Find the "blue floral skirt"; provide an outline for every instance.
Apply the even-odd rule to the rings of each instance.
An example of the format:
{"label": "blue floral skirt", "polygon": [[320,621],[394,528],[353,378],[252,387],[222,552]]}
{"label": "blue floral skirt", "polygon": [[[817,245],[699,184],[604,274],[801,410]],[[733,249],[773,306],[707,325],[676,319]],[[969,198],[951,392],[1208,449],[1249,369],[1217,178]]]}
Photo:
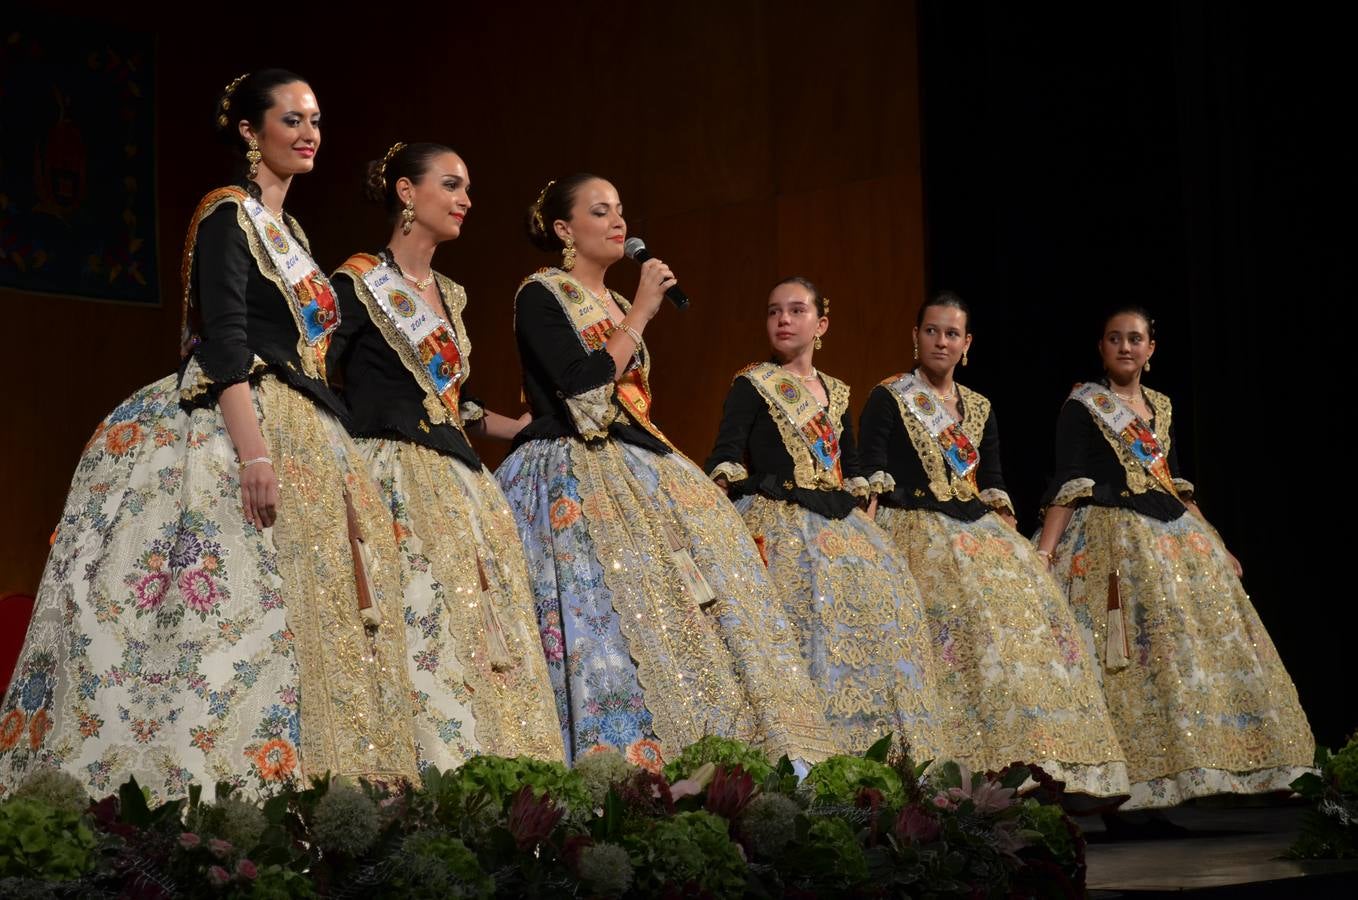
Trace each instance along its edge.
{"label": "blue floral skirt", "polygon": [[691,461],[677,453],[663,455],[617,441],[586,442],[566,438],[528,442],[509,456],[497,473],[523,538],[537,606],[537,619],[555,693],[567,753],[571,758],[603,743],[621,749],[633,762],[656,769],[665,757],[709,733],[760,743],[772,753],[812,762],[835,752],[815,690],[805,672],[792,629],[750,539],[731,504]]}
{"label": "blue floral skirt", "polygon": [[909,740],[915,758],[922,761],[957,752],[940,742],[942,713],[931,670],[928,627],[918,589],[904,558],[894,550],[888,537],[858,509],[841,519],[828,518],[794,503],[755,495],[740,498],[735,505],[763,551],[813,680],[822,694],[826,714],[841,747],[859,753],[889,732]]}

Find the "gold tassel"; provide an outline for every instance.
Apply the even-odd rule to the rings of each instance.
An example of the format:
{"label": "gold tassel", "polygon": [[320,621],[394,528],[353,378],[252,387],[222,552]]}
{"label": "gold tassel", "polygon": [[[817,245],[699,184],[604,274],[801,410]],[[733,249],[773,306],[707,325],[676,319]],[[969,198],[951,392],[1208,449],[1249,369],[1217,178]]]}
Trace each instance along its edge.
{"label": "gold tassel", "polygon": [[1105,656],[1105,668],[1110,671],[1118,671],[1130,664],[1130,654],[1125,617],[1125,611],[1121,601],[1118,571],[1109,572],[1108,581]]}
{"label": "gold tassel", "polygon": [[518,662],[511,652],[502,626],[495,609],[498,592],[490,588],[481,560],[478,554],[477,564],[481,587],[481,591],[478,600],[486,642],[487,657],[492,670],[498,672],[506,671],[516,666]]}
{"label": "gold tassel", "polygon": [[671,558],[677,570],[689,588],[700,609],[705,611],[716,602],[717,596],[697,566],[687,546],[683,541],[676,527],[667,520],[663,526]]}
{"label": "gold tassel", "polygon": [[366,626],[375,628],[381,625],[382,620],[379,608],[375,604],[376,591],[371,576],[373,561],[362,535],[353,501],[347,487],[343,493],[346,510],[347,528],[353,566],[358,608],[360,617]]}

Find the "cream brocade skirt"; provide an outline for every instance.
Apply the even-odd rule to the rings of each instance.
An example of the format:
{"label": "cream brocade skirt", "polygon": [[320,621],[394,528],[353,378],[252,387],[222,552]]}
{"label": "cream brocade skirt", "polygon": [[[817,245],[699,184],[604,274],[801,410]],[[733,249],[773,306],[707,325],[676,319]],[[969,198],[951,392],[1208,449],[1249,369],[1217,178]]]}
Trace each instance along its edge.
{"label": "cream brocade skirt", "polygon": [[252,791],[328,772],[389,780],[416,776],[414,744],[410,733],[403,628],[366,629],[358,611],[344,495],[348,489],[371,555],[375,602],[387,622],[399,623],[401,590],[390,518],[340,422],[299,393],[266,375],[252,392],[279,483],[278,521],[262,533],[243,519],[236,453],[217,407],[181,411],[176,377],[170,376],[139,390],[100,424],[81,456],[39,589],[33,618],[0,715],[0,783],[10,787],[37,766],[56,766],[79,778],[95,797],[108,794],[133,775],[157,802],[186,795],[190,785],[226,781]]}
{"label": "cream brocade skirt", "polygon": [[413,688],[414,731],[419,764],[450,771],[474,755],[529,756],[561,762],[564,756],[552,687],[536,626],[533,595],[521,543],[506,500],[493,476],[484,469],[473,470],[459,460],[407,441],[362,438],[357,442],[393,518],[400,553],[408,670]]}
{"label": "cream brocade skirt", "polygon": [[1072,614],[1030,543],[992,512],[974,522],[960,521],[937,511],[880,507],[876,519],[908,560],[925,600],[931,635],[932,658],[939,695],[946,708],[943,729],[949,746],[974,770],[997,770],[1013,762],[1036,763],[1072,791],[1109,798],[1129,793],[1127,767],[1105,704],[1095,665]]}
{"label": "cream brocade skirt", "polygon": [[[1218,536],[1189,513],[1164,523],[1131,510],[1093,506],[1077,508],[1054,554],[1053,571],[1078,620],[1092,657],[1098,661],[1108,707],[1127,760],[1133,795],[1126,808],[1171,806],[1195,797],[1220,793],[1259,793],[1285,789],[1313,764],[1314,741],[1292,681],[1229,560]],[[1111,670],[1107,664],[1108,572],[1117,572],[1130,662]]]}

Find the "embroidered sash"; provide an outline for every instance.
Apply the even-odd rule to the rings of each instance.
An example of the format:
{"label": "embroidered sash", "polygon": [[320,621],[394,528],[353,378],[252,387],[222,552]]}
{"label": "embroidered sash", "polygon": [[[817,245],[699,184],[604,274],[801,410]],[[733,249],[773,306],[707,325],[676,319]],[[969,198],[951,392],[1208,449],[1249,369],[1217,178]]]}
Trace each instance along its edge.
{"label": "embroidered sash", "polygon": [[776,415],[780,415],[787,421],[806,446],[817,465],[830,475],[837,485],[843,486],[838,431],[832,418],[809,391],[802,386],[799,378],[774,363],[758,363],[739,373],[754,385]]}
{"label": "embroidered sash", "polygon": [[1118,398],[1111,389],[1096,383],[1084,383],[1075,388],[1069,397],[1084,404],[1103,425],[1119,439],[1121,448],[1146,470],[1172,496],[1180,498],[1169,469],[1167,458],[1155,433],[1129,406]]}
{"label": "embroidered sash", "polygon": [[186,240],[181,270],[185,299],[181,350],[186,356],[193,348],[193,337],[188,330],[188,310],[191,303],[190,273],[198,228],[203,218],[223,202],[234,201],[242,208],[256,235],[250,245],[262,247],[273,267],[270,273],[256,254],[256,261],[285,293],[302,341],[311,349],[310,358],[298,349],[308,375],[325,377],[325,356],[331,334],[338,328],[340,321],[337,299],[329,282],[301,243],[290,238],[286,230],[266,208],[240,187],[225,187],[209,193],[200,203],[193,217]]}
{"label": "embroidered sash", "polygon": [[[544,269],[527,279],[543,284],[551,291],[570,320],[585,350],[592,352],[604,347],[608,338],[616,328],[603,304],[590,295],[588,290],[560,270]],[[651,420],[652,399],[648,383],[649,360],[643,346],[639,346],[632,363],[624,375],[615,382],[615,394],[621,405],[635,423],[667,445],[673,446]],[[623,309],[627,308],[626,301],[614,293],[615,302]]]}
{"label": "embroidered sash", "polygon": [[979,463],[979,454],[956,420],[934,393],[915,373],[904,374],[886,385],[896,396],[902,409],[909,412],[936,442],[946,463],[954,476],[969,483],[973,490],[977,488],[975,471]]}
{"label": "embroidered sash", "polygon": [[[456,325],[446,321],[416,292],[406,287],[401,274],[379,257],[368,254],[356,254],[339,267],[354,277],[360,299],[368,309],[380,331],[427,393],[437,397],[444,408],[439,416],[430,415],[438,424],[447,419],[460,427],[460,388],[467,378],[468,370]],[[450,297],[449,314],[455,315]]]}

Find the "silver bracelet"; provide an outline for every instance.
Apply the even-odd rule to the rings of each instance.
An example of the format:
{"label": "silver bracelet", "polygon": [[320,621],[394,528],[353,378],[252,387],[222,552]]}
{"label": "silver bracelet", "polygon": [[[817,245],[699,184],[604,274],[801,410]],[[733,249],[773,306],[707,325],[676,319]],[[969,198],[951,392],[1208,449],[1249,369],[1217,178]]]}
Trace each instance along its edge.
{"label": "silver bracelet", "polygon": [[239,467],[242,470],[246,469],[251,466],[262,463],[266,463],[272,466],[272,460],[267,456],[264,456],[242,461]]}

